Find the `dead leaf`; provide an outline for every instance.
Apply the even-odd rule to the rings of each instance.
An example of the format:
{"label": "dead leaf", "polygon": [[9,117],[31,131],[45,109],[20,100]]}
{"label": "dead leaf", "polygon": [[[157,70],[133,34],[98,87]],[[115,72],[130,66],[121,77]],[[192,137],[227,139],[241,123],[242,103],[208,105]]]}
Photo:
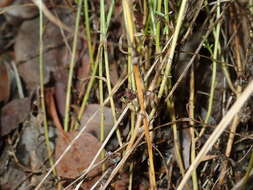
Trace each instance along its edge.
{"label": "dead leaf", "polygon": [[[39,18],[26,21],[20,26],[14,47],[16,61],[18,65],[18,69],[21,76],[29,89],[33,89],[39,85],[39,66],[38,62],[39,42]],[[44,62],[44,83],[46,84],[59,70],[64,70],[67,74],[67,68],[65,64],[70,62],[70,56],[65,57],[67,51],[64,42],[62,33],[58,26],[52,23],[51,23],[46,17],[44,21],[45,25],[43,36],[44,50],[43,58]],[[70,9],[64,8],[55,8],[57,9],[52,9],[52,13],[56,14],[62,22],[69,26],[74,26],[75,20],[75,16]],[[67,42],[73,41],[72,34],[63,32]],[[79,39],[78,47],[77,52],[79,49],[81,43]],[[65,58],[65,60],[62,59]]]}
{"label": "dead leaf", "polygon": [[14,1],[12,0],[2,0],[0,3],[0,8],[1,8],[5,7],[9,5]]}
{"label": "dead leaf", "polygon": [[9,103],[4,106],[1,111],[1,125],[0,132],[1,136],[4,136],[8,134],[13,130],[17,128],[19,124],[23,122],[27,117],[29,114],[31,108],[30,103],[30,99],[28,98],[24,98],[22,99],[17,99],[13,100]]}
{"label": "dead leaf", "polygon": [[8,22],[14,25],[18,25],[20,24],[22,20],[30,19],[38,15],[38,10],[36,6],[32,4],[30,0],[14,0],[16,1],[10,0],[3,0],[5,1],[5,5],[4,6],[10,5],[10,8],[6,9],[5,13],[4,14]]}
{"label": "dead leaf", "polygon": [[[78,80],[76,84],[76,89],[78,92],[78,99],[81,99],[85,92],[85,87],[88,81],[87,79],[89,79],[90,69],[89,56],[87,50],[86,52],[85,50],[84,55],[82,55],[82,59],[77,70],[77,76]],[[84,48],[86,47],[84,44]]]}
{"label": "dead leaf", "polygon": [[2,63],[0,63],[0,93],[1,91],[0,96],[0,102],[3,101],[7,101],[9,99],[10,93],[10,80],[6,65]]}
{"label": "dead leaf", "polygon": [[[84,132],[66,154],[57,166],[56,165],[57,174],[62,177],[67,178],[71,178],[71,179],[75,178],[79,176],[83,170],[87,168],[95,156],[101,146],[101,143],[92,135],[88,133]],[[56,159],[60,157],[63,152],[69,144],[70,141],[75,138],[75,136],[79,133],[76,131],[74,132],[70,132],[66,133],[68,139],[67,141],[65,137],[61,135],[60,134],[57,138],[56,145]],[[93,178],[93,180],[85,182],[84,184],[87,188],[91,186],[98,176],[101,170],[101,168],[97,168],[92,171],[88,174],[88,177]]]}
{"label": "dead leaf", "polygon": [[[89,122],[87,126],[85,131],[92,134],[96,137],[99,138],[100,136],[100,111],[98,111],[94,118]],[[104,118],[104,132],[106,138],[114,124],[112,112],[111,108],[105,107],[103,108]],[[98,110],[99,110],[100,106],[99,104],[88,104],[82,118],[81,119],[81,127],[83,127],[94,113]]]}
{"label": "dead leaf", "polygon": [[54,89],[52,88],[47,88],[45,92],[45,97],[47,110],[49,115],[50,115],[53,121],[55,126],[60,132],[61,133],[64,135],[65,133],[65,131],[64,131],[60,120],[58,116],[58,114],[56,108],[54,97]]}
{"label": "dead leaf", "polygon": [[[57,110],[58,110],[61,117],[63,118],[65,114],[65,108],[66,98],[67,84],[68,76],[64,67],[59,67],[56,72],[52,73],[54,74],[53,76],[55,80],[55,99]],[[67,56],[66,60],[67,59],[70,57],[69,55],[65,54],[65,58]],[[63,62],[65,62],[64,59]]]}

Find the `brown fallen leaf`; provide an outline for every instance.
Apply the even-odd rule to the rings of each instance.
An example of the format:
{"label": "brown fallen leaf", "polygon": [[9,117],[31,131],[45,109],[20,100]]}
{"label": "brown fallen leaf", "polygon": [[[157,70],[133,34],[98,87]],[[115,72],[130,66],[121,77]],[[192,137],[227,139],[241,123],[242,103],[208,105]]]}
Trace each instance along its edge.
{"label": "brown fallen leaf", "polygon": [[7,68],[5,64],[0,62],[0,93],[1,91],[0,96],[0,102],[3,101],[7,101],[9,99],[10,93],[10,80]]}
{"label": "brown fallen leaf", "polygon": [[53,88],[47,88],[45,91],[45,95],[46,105],[48,113],[51,117],[53,121],[55,126],[59,131],[62,135],[65,135],[65,131],[63,129],[60,119],[59,119],[55,103],[54,96],[55,93]]}
{"label": "brown fallen leaf", "polygon": [[[71,178],[71,179],[75,178],[79,176],[83,170],[87,168],[95,156],[101,146],[101,143],[92,135],[88,133],[84,132],[66,154],[60,162],[56,167],[57,174],[62,177],[67,178]],[[55,156],[57,160],[69,144],[69,141],[73,140],[78,133],[77,131],[73,131],[75,132],[70,132],[66,133],[68,140],[64,137],[61,135],[58,136],[56,142],[56,147]],[[92,171],[88,174],[88,177],[92,179],[89,181],[84,182],[83,187],[85,187],[85,189],[89,189],[95,182],[99,175],[101,171],[101,168],[97,168]]]}
{"label": "brown fallen leaf", "polygon": [[60,54],[57,56],[62,58],[60,62],[63,63],[63,66],[57,68],[53,73],[53,77],[55,80],[55,100],[57,109],[61,117],[63,118],[65,114],[65,110],[66,96],[67,86],[68,74],[67,74],[65,66],[67,66],[69,61],[70,55],[66,49],[65,51],[61,51],[62,55]]}
{"label": "brown fallen leaf", "polygon": [[29,114],[31,107],[30,102],[30,98],[24,98],[20,99],[17,99],[13,100],[4,106],[1,111],[1,118],[0,135],[3,136],[8,135],[12,130],[16,129],[19,125],[21,123],[26,119]]}
{"label": "brown fallen leaf", "polygon": [[55,86],[55,97],[57,110],[58,110],[60,115],[58,116],[61,116],[63,118],[65,114],[65,110],[66,98],[66,83],[64,83],[60,81],[56,81]]}
{"label": "brown fallen leaf", "polygon": [[0,4],[0,8],[1,8],[5,7],[9,5],[14,1],[12,0],[1,0]]}

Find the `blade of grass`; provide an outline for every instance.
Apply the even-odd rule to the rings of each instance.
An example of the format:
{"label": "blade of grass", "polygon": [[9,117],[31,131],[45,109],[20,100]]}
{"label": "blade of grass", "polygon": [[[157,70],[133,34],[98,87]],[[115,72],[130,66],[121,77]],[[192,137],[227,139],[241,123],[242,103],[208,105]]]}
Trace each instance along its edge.
{"label": "blade of grass", "polygon": [[[82,116],[86,105],[87,105],[88,99],[94,83],[95,79],[95,75],[96,75],[99,63],[99,57],[100,53],[102,50],[102,44],[100,44],[98,48],[95,64],[93,68],[92,69],[91,79],[89,80],[85,95],[84,95],[81,105],[78,115],[77,120],[75,123],[74,127],[76,130],[79,126],[79,122]],[[108,29],[109,25],[106,26],[106,32]],[[109,15],[110,17],[110,12]]]}
{"label": "blade of grass", "polygon": [[[189,105],[189,113],[190,123],[189,121],[190,126],[191,142],[191,161],[195,160],[196,154],[196,145],[195,130],[194,126],[195,124],[194,120],[195,120],[195,83],[195,78],[194,67],[194,63],[191,67],[190,80],[190,88]],[[192,174],[193,189],[196,190],[198,190],[198,183],[197,172],[195,169]]]}
{"label": "blade of grass", "polygon": [[[101,23],[100,30],[100,43],[103,44],[103,50],[101,53],[101,57],[102,55],[105,64],[106,78],[106,82],[108,91],[110,94],[112,89],[111,85],[110,76],[108,55],[107,48],[107,40],[106,36],[107,36],[106,32],[109,26],[112,10],[114,3],[110,7],[107,20],[106,21],[105,14],[104,0],[101,0],[100,3],[100,25]],[[114,101],[112,97],[114,96],[110,97],[110,103],[112,111],[114,124],[115,123],[116,123],[117,118],[116,117],[116,113]],[[121,135],[119,130],[117,130],[117,138],[120,146],[122,146],[122,142]],[[101,65],[103,61],[101,59]]]}
{"label": "blade of grass", "polygon": [[85,25],[86,37],[88,45],[88,49],[89,53],[90,63],[93,69],[94,69],[94,54],[92,42],[91,36],[90,25],[90,20],[89,13],[88,0],[84,0],[84,19]]}
{"label": "blade of grass", "polygon": [[[99,83],[99,95],[100,111],[99,109],[100,115],[100,141],[103,142],[104,140],[104,108],[103,103],[104,99],[103,86],[103,82],[100,78]],[[103,53],[101,50],[100,54],[99,69],[99,77],[102,78],[103,76],[103,68],[102,53]],[[102,152],[101,155],[102,160],[104,158],[104,154],[106,153]]]}
{"label": "blade of grass", "polygon": [[101,44],[98,48],[98,51],[94,67],[92,70],[91,78],[90,79],[88,83],[86,91],[82,101],[80,109],[78,115],[76,123],[75,121],[74,129],[77,129],[79,126],[79,122],[81,119],[83,115],[85,108],[86,104],[87,106],[89,95],[90,97],[90,93],[92,89],[96,76],[97,71],[99,64],[99,56],[101,49]]}
{"label": "blade of grass", "polygon": [[78,32],[79,27],[80,19],[82,4],[83,0],[79,0],[78,3],[78,8],[76,17],[75,28],[73,43],[72,48],[72,52],[70,64],[69,69],[68,79],[67,86],[66,101],[64,123],[64,130],[67,131],[69,130],[69,120],[70,110],[71,96],[72,82],[74,70],[76,53],[77,46]]}
{"label": "blade of grass", "polygon": [[158,95],[159,100],[162,96],[165,88],[169,73],[171,69],[172,61],[175,53],[175,49],[176,47],[179,34],[184,18],[185,11],[187,6],[186,7],[187,1],[188,0],[182,0],[180,8],[179,13],[176,24],[175,32],[174,32],[172,41],[171,46],[169,50],[170,51],[167,64],[166,65],[163,78],[161,84],[158,94]]}
{"label": "blade of grass", "polygon": [[[48,132],[48,126],[46,108],[45,103],[44,84],[44,71],[43,52],[43,13],[41,7],[39,10],[39,64],[40,82],[40,91],[41,107],[43,116],[43,120],[45,137],[46,146],[47,148],[50,165],[53,166],[54,162],[52,156],[53,152],[50,146],[50,144]],[[53,169],[53,174],[56,175],[56,171],[54,170]],[[39,1],[39,2],[41,6],[42,0]]]}
{"label": "blade of grass", "polygon": [[[204,123],[207,124],[209,121],[210,117],[212,113],[213,108],[214,96],[216,84],[217,63],[216,61],[218,57],[219,49],[220,32],[221,28],[221,23],[219,22],[216,27],[215,31],[213,32],[214,34],[215,41],[213,53],[213,54],[212,73],[210,91],[209,93],[208,106],[207,112]],[[216,18],[218,18],[221,16],[220,5],[220,1],[218,1],[217,6]],[[202,136],[203,135],[206,128],[204,127],[203,127],[199,135],[200,136]]]}

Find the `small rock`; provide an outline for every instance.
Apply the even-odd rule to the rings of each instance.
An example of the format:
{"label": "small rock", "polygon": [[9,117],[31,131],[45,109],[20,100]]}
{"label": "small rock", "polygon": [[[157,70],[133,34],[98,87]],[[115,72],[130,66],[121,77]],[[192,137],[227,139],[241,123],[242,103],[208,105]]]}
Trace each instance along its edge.
{"label": "small rock", "polygon": [[[100,105],[98,104],[88,104],[82,118],[81,119],[81,127],[83,127],[87,124],[85,131],[92,134],[93,135],[99,139],[100,137],[100,118],[101,114],[99,108],[100,110]],[[113,118],[112,111],[110,108],[106,107],[103,108],[104,118],[104,136],[106,137],[109,133],[112,128],[114,123]],[[96,111],[97,111],[93,119],[90,120],[88,124],[87,125],[88,120],[89,120]]]}

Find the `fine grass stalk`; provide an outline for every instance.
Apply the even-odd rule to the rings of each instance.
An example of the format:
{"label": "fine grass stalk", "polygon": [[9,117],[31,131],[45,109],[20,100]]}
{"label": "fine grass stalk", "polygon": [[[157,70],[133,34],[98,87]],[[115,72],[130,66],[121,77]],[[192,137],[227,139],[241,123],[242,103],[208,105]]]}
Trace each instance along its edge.
{"label": "fine grass stalk", "polygon": [[[41,107],[43,116],[43,120],[45,137],[46,146],[47,148],[50,165],[53,166],[54,162],[52,157],[53,153],[50,144],[48,132],[48,126],[46,109],[45,102],[44,77],[44,71],[43,52],[43,15],[42,8],[39,8],[39,65],[40,83],[40,91]],[[53,169],[53,174],[56,175],[56,171],[54,170]],[[42,4],[41,0],[38,2]]]}
{"label": "fine grass stalk", "polygon": [[75,60],[76,54],[77,44],[78,36],[78,32],[80,20],[81,11],[83,0],[79,0],[78,3],[78,7],[75,24],[75,29],[73,42],[72,49],[71,59],[69,69],[68,79],[67,86],[66,101],[64,123],[64,130],[67,131],[69,130],[69,120],[70,112],[71,96],[72,84],[74,69],[76,58]]}

